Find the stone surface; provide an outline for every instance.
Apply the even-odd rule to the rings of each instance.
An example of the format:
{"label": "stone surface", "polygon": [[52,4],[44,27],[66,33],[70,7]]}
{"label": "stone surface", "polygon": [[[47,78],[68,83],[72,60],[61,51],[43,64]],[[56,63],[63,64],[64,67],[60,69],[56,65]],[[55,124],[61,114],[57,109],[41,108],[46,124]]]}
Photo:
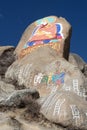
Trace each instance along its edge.
{"label": "stone surface", "polygon": [[46,118],[52,122],[54,122],[60,124],[65,127],[73,127],[73,129],[76,128],[80,129],[84,130],[82,129],[87,129],[87,103],[85,100],[84,102],[82,98],[81,98],[75,94],[74,94],[71,92],[59,91],[54,92],[56,93],[51,94],[43,99],[42,102],[40,100],[41,107],[40,111]]}
{"label": "stone surface", "polygon": [[8,67],[12,64],[15,59],[14,54],[13,53],[15,48],[12,46],[0,46],[0,74],[1,78],[3,78],[6,71]]}
{"label": "stone surface", "polygon": [[0,107],[3,107],[1,108],[6,107],[17,107],[21,108],[22,107],[26,107],[24,106],[28,104],[32,101],[31,100],[39,98],[39,95],[37,91],[33,89],[25,89],[21,90],[17,90],[6,96],[8,97],[0,101]]}
{"label": "stone surface", "polygon": [[44,123],[43,124],[45,125],[41,125],[41,123],[35,122],[30,122],[21,118],[21,113],[24,111],[22,110],[17,110],[13,112],[11,111],[7,113],[5,113],[1,112],[0,115],[0,130],[68,130],[65,128],[63,128],[59,126],[59,127],[54,125],[52,126],[53,125],[49,126],[51,125],[45,126],[48,124]]}
{"label": "stone surface", "polygon": [[[78,63],[74,56],[69,60],[69,62],[63,58],[60,58],[55,50],[48,46],[44,46],[44,47],[37,48],[36,50],[22,58],[15,61],[8,69],[6,73],[5,77],[7,81],[17,81],[18,85],[20,86],[22,85],[26,87],[24,88],[33,88],[37,90],[40,95],[40,98],[38,98],[37,103],[41,107],[37,113],[39,114],[39,111],[49,122],[53,122],[50,124],[57,124],[59,125],[51,128],[55,130],[57,129],[57,127],[61,126],[60,129],[64,129],[68,130],[73,129],[73,130],[77,129],[86,130],[87,128],[87,102],[82,99],[87,99],[87,92],[86,94],[87,88],[87,81],[83,73],[81,72],[85,63],[82,60],[78,58]],[[33,109],[34,111],[39,109],[34,105],[32,106],[35,108],[28,106],[28,110],[24,113],[21,114],[26,116],[23,117],[23,119],[31,119],[28,117],[32,117],[29,113],[33,114],[33,119],[34,121],[34,116],[38,114],[34,113],[31,112]],[[15,98],[10,97],[12,98],[13,104],[12,106],[16,106],[18,109],[20,105],[21,103],[21,98],[17,98],[17,94],[15,97]],[[4,105],[1,101],[1,107],[7,105],[5,104],[10,104],[10,100],[9,99],[9,103],[5,101]],[[59,109],[60,113],[55,116],[51,113],[59,112],[58,111]],[[25,98],[22,98],[23,104],[25,100],[26,103],[27,102]],[[59,108],[57,103],[61,103],[59,104],[61,108]],[[77,65],[81,63],[81,66]],[[45,125],[45,129],[47,129],[46,127]],[[76,118],[73,117],[76,116]],[[55,108],[55,112],[54,111]]]}
{"label": "stone surface", "polygon": [[0,46],[0,57],[2,55],[4,51],[9,49],[10,48],[14,48],[14,46]]}
{"label": "stone surface", "polygon": [[84,74],[87,79],[87,64],[85,64],[84,68],[83,72],[84,70]]}
{"label": "stone surface", "polygon": [[68,59],[69,53],[70,44],[71,30],[71,26],[64,18],[60,17],[59,18],[55,16],[48,16],[50,17],[46,17],[38,20],[34,22],[26,28],[25,32],[24,32],[22,37],[18,44],[17,48],[16,48],[15,52],[18,57],[18,58],[23,57],[39,47],[44,46],[50,46],[57,51],[57,55],[61,57],[63,57],[67,59]]}
{"label": "stone surface", "polygon": [[0,47],[0,130],[87,130],[87,65],[82,59],[79,55],[73,53],[69,53],[70,40],[71,34],[71,26],[64,18],[60,17],[52,16],[48,16],[50,17],[43,18],[34,22],[30,25],[27,28],[23,34],[21,39],[18,44],[18,45],[14,52],[14,47],[7,46],[5,47]]}
{"label": "stone surface", "polygon": [[0,100],[5,99],[13,92],[15,91],[15,86],[11,84],[5,83],[4,81],[0,81]]}
{"label": "stone surface", "polygon": [[74,53],[70,53],[69,56],[69,62],[74,65],[77,66],[82,72],[84,69],[84,67],[86,63],[79,55]]}
{"label": "stone surface", "polygon": [[46,118],[40,117],[40,112],[39,114],[40,109],[40,105],[36,103],[38,102],[34,101],[39,98],[39,95],[37,91],[33,89],[24,89],[22,90],[15,90],[15,92],[13,92],[6,97],[8,98],[4,98],[2,101],[0,98],[0,127],[1,125],[0,130],[15,130],[13,129],[18,130],[30,130],[28,129],[33,130],[35,129],[40,130],[66,130],[66,128],[63,128],[60,126],[53,124],[45,119]]}
{"label": "stone surface", "polygon": [[87,89],[85,85],[85,77],[81,72],[77,66],[71,64],[63,58],[59,58],[56,51],[50,47],[46,46],[47,47],[43,47],[39,48],[31,53],[31,54],[26,56],[23,58],[19,60],[16,60],[8,69],[6,73],[6,78],[8,78],[8,80],[15,80],[17,81],[19,85],[23,85],[27,88],[35,88],[38,92],[39,90],[40,96],[44,96],[48,94],[56,91],[62,89],[66,91],[71,91],[84,98],[86,97],[86,89]]}

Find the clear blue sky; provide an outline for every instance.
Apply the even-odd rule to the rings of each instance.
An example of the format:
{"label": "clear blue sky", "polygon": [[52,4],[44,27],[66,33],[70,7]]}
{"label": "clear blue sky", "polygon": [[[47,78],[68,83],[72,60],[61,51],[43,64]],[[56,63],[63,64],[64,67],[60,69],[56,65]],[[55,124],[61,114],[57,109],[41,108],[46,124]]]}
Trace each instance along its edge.
{"label": "clear blue sky", "polygon": [[16,46],[17,45],[19,40],[26,27],[32,22],[40,18],[51,15],[61,16],[65,18],[69,21],[72,26],[73,31],[71,41],[71,46],[70,48],[71,52],[77,53],[78,54],[87,62],[87,23],[87,0],[0,0],[0,45],[12,45]]}

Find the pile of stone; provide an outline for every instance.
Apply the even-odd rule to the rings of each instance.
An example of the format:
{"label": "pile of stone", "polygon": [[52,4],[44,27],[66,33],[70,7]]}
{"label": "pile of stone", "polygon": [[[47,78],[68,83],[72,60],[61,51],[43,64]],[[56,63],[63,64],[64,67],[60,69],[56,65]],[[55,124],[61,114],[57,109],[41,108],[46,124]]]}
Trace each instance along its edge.
{"label": "pile of stone", "polygon": [[0,47],[0,106],[1,115],[0,124],[2,127],[0,130],[15,130],[13,129],[20,130],[30,130],[28,129],[35,130],[33,129],[42,130],[87,130],[87,65],[79,55],[69,52],[70,46],[70,40],[72,31],[71,26],[65,19],[61,17],[59,18],[55,16],[50,16],[38,20],[28,26],[18,44],[17,48],[6,46],[8,47]]}

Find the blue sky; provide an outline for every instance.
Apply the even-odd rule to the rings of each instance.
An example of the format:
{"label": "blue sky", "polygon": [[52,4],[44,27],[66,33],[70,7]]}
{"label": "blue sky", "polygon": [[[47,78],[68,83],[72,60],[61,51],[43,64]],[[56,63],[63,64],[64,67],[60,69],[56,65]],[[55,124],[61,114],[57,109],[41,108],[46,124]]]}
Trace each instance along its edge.
{"label": "blue sky", "polygon": [[12,0],[0,0],[0,46],[7,45],[12,45],[17,46],[18,42],[20,39],[22,34],[27,26],[35,20],[51,15],[61,16],[65,18],[69,21],[72,26],[72,34],[70,51],[78,54],[87,62],[87,22],[87,0]]}

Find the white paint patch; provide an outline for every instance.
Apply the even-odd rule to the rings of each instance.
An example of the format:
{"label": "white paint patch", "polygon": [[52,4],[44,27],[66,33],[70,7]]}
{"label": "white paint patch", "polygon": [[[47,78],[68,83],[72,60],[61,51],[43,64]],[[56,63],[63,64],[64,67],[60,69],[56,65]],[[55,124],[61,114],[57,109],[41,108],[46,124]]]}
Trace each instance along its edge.
{"label": "white paint patch", "polygon": [[57,86],[54,86],[51,91],[51,94],[56,92],[57,90]]}
{"label": "white paint patch", "polygon": [[49,103],[47,107],[46,112],[52,108],[57,100],[58,100],[59,97],[63,95],[61,94],[58,95],[57,92]]}
{"label": "white paint patch", "polygon": [[37,86],[37,84],[40,84],[43,77],[43,74],[42,73],[38,73],[38,75],[35,75],[34,80],[34,85]]}
{"label": "white paint patch", "polygon": [[80,118],[80,114],[77,106],[75,105],[70,105],[72,111],[73,119]]}
{"label": "white paint patch", "polygon": [[20,69],[18,75],[18,79],[20,83],[20,85],[21,85],[26,82],[27,79],[29,79],[29,72],[32,66],[32,64],[28,64],[25,66],[20,67]]}
{"label": "white paint patch", "polygon": [[66,87],[65,83],[62,88],[66,91],[70,91],[71,90],[71,86],[67,85]]}
{"label": "white paint patch", "polygon": [[86,98],[87,97],[85,87],[83,90],[83,97]]}
{"label": "white paint patch", "polygon": [[87,113],[85,113],[86,115],[87,117]]}
{"label": "white paint patch", "polygon": [[79,91],[78,86],[78,79],[74,79],[73,82],[73,86],[74,92],[78,93],[77,92]]}
{"label": "white paint patch", "polygon": [[59,115],[62,104],[65,102],[65,99],[61,100],[62,99],[58,99],[58,101],[56,102],[53,114],[53,116],[55,116]]}
{"label": "white paint patch", "polygon": [[42,106],[43,109],[45,107],[46,108],[52,99],[53,98],[52,95],[53,94],[49,95],[49,96],[45,102]]}

